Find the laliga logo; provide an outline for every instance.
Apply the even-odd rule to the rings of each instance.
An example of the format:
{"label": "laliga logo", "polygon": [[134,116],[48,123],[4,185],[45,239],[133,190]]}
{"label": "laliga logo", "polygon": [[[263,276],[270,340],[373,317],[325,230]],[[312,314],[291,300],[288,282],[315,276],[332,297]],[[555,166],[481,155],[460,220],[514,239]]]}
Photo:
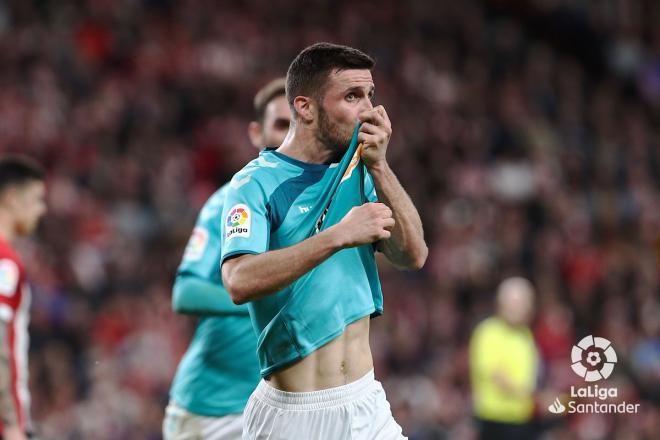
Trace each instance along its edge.
{"label": "laliga logo", "polygon": [[237,237],[250,237],[250,212],[249,207],[243,204],[236,204],[230,211],[226,219],[226,225],[227,229],[224,237],[228,240]]}
{"label": "laliga logo", "polygon": [[[623,401],[607,402],[610,398],[618,399],[618,389],[614,387],[606,388],[596,384],[583,387],[570,386],[570,400],[565,401],[566,407],[558,398],[547,408],[552,414],[567,414],[603,414],[638,413],[641,404]],[[582,339],[577,345],[573,346],[571,354],[572,362],[571,367],[575,373],[587,382],[595,382],[610,377],[617,362],[617,356],[609,340],[589,335]]]}
{"label": "laliga logo", "polygon": [[609,340],[599,337],[594,337],[590,335],[583,338],[577,345],[573,346],[571,354],[572,363],[571,367],[576,374],[585,379],[586,382],[594,382],[602,379],[606,379],[613,373],[614,365],[617,361],[617,356]]}
{"label": "laliga logo", "polygon": [[248,214],[244,208],[238,207],[232,210],[227,219],[227,226],[232,227],[236,227],[245,223],[248,218]]}
{"label": "laliga logo", "polygon": [[566,408],[559,400],[559,398],[556,398],[554,402],[548,408],[551,413],[555,414],[559,414],[563,413],[566,409]]}

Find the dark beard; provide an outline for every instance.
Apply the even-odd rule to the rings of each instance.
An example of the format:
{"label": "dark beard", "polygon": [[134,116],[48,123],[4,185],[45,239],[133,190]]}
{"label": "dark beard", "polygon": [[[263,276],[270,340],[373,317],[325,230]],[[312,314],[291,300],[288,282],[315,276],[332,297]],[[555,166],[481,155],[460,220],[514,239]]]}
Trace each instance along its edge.
{"label": "dark beard", "polygon": [[318,131],[317,138],[331,153],[330,163],[339,162],[346,151],[352,138],[352,131],[349,133],[342,133],[340,128],[336,125],[332,124],[325,110],[321,107],[319,110]]}

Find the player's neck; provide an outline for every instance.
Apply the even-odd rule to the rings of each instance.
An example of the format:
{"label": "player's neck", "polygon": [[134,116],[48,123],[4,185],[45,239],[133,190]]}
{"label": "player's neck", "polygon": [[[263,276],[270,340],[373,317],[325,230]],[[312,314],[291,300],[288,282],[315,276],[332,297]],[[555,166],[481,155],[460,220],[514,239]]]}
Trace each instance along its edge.
{"label": "player's neck", "polygon": [[290,157],[303,162],[315,164],[327,164],[332,161],[334,153],[327,148],[316,136],[314,131],[302,126],[302,124],[298,124],[287,136],[277,151]]}

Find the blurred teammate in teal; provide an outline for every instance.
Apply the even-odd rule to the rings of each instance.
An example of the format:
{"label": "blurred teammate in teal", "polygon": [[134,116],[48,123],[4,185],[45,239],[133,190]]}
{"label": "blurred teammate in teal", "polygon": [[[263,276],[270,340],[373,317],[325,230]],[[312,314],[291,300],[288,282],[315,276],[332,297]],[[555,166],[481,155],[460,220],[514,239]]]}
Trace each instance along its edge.
{"label": "blurred teammate in teal", "polygon": [[[259,369],[256,353],[256,339],[246,306],[235,305],[222,285],[220,270],[221,239],[220,224],[224,201],[228,185],[215,191],[202,208],[180,264],[173,290],[173,307],[176,312],[200,316],[191,344],[180,363],[170,391],[170,400],[163,425],[164,440],[204,439],[209,440],[232,440],[241,438],[243,410],[259,379]],[[250,123],[248,133],[252,144],[260,149],[266,146],[278,146],[287,134],[290,120],[290,111],[286,100],[284,79],[275,79],[258,92],[254,101],[256,120]]]}
{"label": "blurred teammate in teal", "polygon": [[394,420],[382,386],[375,380],[369,338],[370,317],[383,312],[383,300],[374,255],[377,249],[399,268],[420,269],[428,254],[419,213],[385,160],[391,132],[391,123],[383,106],[372,106],[375,86],[371,74],[374,60],[357,49],[320,42],[301,51],[288,68],[286,89],[287,99],[293,115],[289,132],[279,149],[267,149],[234,176],[227,193],[223,215],[222,278],[235,304],[247,303],[258,336],[257,351],[263,378],[246,405],[243,438],[282,440],[391,440],[403,438],[401,427]]}

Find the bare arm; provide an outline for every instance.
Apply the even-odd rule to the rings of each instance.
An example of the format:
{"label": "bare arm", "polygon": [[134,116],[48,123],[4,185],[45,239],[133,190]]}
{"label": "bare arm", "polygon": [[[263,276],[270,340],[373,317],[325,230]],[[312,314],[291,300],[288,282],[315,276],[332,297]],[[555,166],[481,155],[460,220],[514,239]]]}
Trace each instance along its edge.
{"label": "bare arm", "polygon": [[232,300],[237,304],[241,304],[275,292],[285,287],[324,261],[341,248],[338,238],[334,232],[329,229],[319,234],[290,247],[266,252],[261,254],[244,254],[238,257],[226,260],[222,266],[223,283],[232,296]]}
{"label": "bare arm", "polygon": [[355,207],[337,224],[320,233],[292,246],[259,254],[246,254],[226,260],[222,266],[222,276],[224,285],[235,303],[239,304],[258,299],[282,289],[324,261],[340,249],[361,245],[390,237],[390,230],[394,225],[391,210],[381,203],[369,203],[359,207]]}
{"label": "bare arm", "polygon": [[386,162],[382,162],[370,169],[374,182],[379,201],[391,208],[396,223],[394,227],[390,238],[379,242],[378,249],[396,266],[409,269],[421,269],[426,261],[428,250],[424,240],[424,234],[421,219],[412,201]]}
{"label": "bare arm", "polygon": [[373,109],[360,114],[360,119],[363,123],[357,138],[363,143],[362,157],[373,178],[379,201],[391,208],[396,223],[390,238],[379,243],[379,250],[383,252],[390,261],[398,267],[410,269],[422,269],[428,255],[428,250],[424,240],[422,223],[419,215],[414,205],[386,161],[386,151],[392,131],[390,121],[385,110],[381,105]]}

